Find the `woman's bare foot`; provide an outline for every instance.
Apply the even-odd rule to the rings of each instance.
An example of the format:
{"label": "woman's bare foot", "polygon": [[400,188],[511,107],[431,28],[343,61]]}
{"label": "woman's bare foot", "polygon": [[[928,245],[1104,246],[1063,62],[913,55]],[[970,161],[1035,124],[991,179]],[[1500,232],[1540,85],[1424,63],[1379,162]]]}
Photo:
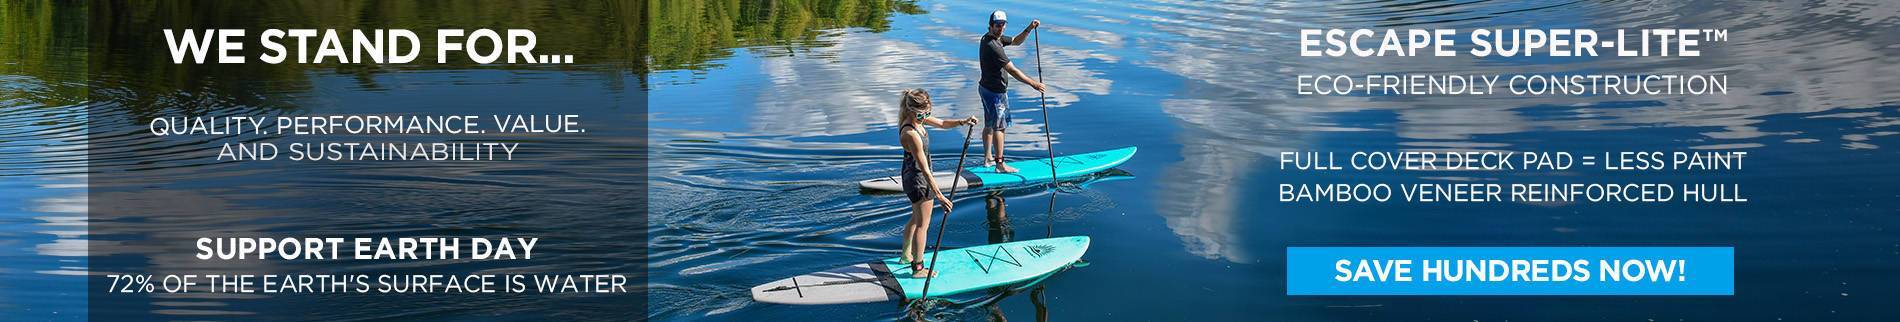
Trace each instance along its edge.
{"label": "woman's bare foot", "polygon": [[912,278],[922,278],[933,277],[938,274],[930,269],[920,268],[913,269]]}

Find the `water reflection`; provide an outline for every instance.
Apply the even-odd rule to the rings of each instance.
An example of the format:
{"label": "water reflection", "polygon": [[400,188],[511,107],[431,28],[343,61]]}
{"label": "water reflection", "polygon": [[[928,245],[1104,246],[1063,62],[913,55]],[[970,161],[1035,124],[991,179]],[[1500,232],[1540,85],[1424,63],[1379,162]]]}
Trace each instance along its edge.
{"label": "water reflection", "polygon": [[[895,94],[899,88],[928,87],[948,114],[976,114],[974,39],[984,13],[1000,8],[1045,22],[1040,58],[1061,148],[1139,141],[1146,152],[1126,167],[1156,171],[1133,184],[1061,195],[1054,216],[1042,215],[1041,195],[1015,196],[1019,218],[1004,220],[1001,198],[984,195],[986,221],[969,211],[955,215],[951,241],[1012,240],[1016,228],[1111,232],[1142,247],[1103,240],[1093,253],[1152,254],[1153,262],[1068,276],[1090,284],[1139,283],[1158,267],[1202,274],[1212,283],[1153,285],[1157,302],[1114,307],[1094,286],[1032,290],[1038,319],[1048,315],[1042,293],[1086,299],[1112,317],[1165,319],[1166,306],[1219,315],[1223,300],[1256,302],[1278,248],[1288,241],[1333,240],[1328,234],[1423,240],[1496,240],[1500,232],[1547,231],[1587,240],[1633,237],[1667,241],[1743,240],[1769,252],[1811,248],[1874,252],[1857,258],[1798,257],[1849,274],[1879,267],[1892,218],[1871,215],[1892,206],[1858,201],[1891,197],[1850,188],[1885,187],[1900,112],[1900,72],[1900,7],[1881,1],[1797,0],[1734,3],[1538,1],[1504,2],[1303,2],[1105,1],[1060,4],[923,1],[726,1],[528,3],[477,8],[481,17],[533,16],[544,41],[600,64],[503,70],[471,66],[305,66],[179,71],[153,49],[131,24],[95,29],[109,37],[83,38],[90,7],[64,9],[48,0],[0,2],[8,37],[0,65],[0,207],[24,210],[0,217],[0,232],[15,252],[0,252],[6,263],[3,285],[68,285],[87,265],[78,254],[164,251],[106,240],[186,238],[208,226],[233,235],[298,232],[368,234],[533,233],[564,229],[598,232],[602,239],[638,239],[641,228],[602,229],[600,204],[614,204],[607,215],[642,207],[652,210],[653,317],[664,319],[794,317],[814,319],[892,318],[890,307],[814,310],[748,304],[742,289],[772,275],[837,267],[839,258],[882,258],[894,254],[904,206],[899,196],[860,196],[849,182],[864,175],[896,171]],[[1260,183],[1287,181],[1272,167],[1278,152],[1317,149],[1519,149],[1545,147],[1560,141],[1585,149],[1744,149],[1770,156],[1840,155],[1832,161],[1790,156],[1786,174],[1741,176],[1740,180],[1813,176],[1851,189],[1813,199],[1855,214],[1792,212],[1797,220],[1722,217],[1683,225],[1717,222],[1743,236],[1637,231],[1625,216],[1527,215],[1535,229],[1490,230],[1467,216],[1448,219],[1471,227],[1415,226],[1405,216],[1366,216],[1381,209],[1259,207]],[[545,88],[547,97],[587,96],[652,86],[652,141],[600,137],[535,142],[570,155],[543,155],[558,167],[371,167],[311,166],[295,183],[259,179],[260,169],[202,161],[200,142],[158,140],[129,131],[83,134],[161,114],[297,115],[440,99],[449,88]],[[1293,54],[1297,27],[1480,28],[1727,28],[1734,37],[1696,58],[1476,59],[1300,58]],[[1724,73],[1733,85],[1729,95],[1678,97],[1298,97],[1290,87],[1295,74],[1434,73]],[[249,25],[413,24],[408,13],[444,11],[427,3],[391,4],[214,3],[208,10],[264,13]],[[95,147],[92,164],[137,171],[143,179],[186,186],[170,194],[102,193],[87,197],[87,146]],[[165,297],[134,309],[190,317],[252,313],[259,296]],[[651,206],[615,204],[631,193],[618,169],[586,161],[644,148],[653,143]],[[1038,154],[1045,126],[1035,98],[1017,92],[1014,152]],[[192,23],[169,3],[114,4],[96,19]],[[577,267],[615,270],[637,255],[614,251],[610,241],[570,243]],[[83,305],[53,294],[81,289],[36,288],[0,295],[0,306],[70,308]],[[268,210],[334,212],[340,223],[264,222]],[[414,310],[391,303],[354,303],[346,318],[393,318]],[[471,305],[532,313],[533,305],[471,300],[417,313],[424,316]],[[1327,318],[1295,303],[1285,307],[1236,306],[1235,312],[1288,311],[1295,317]],[[202,263],[157,257],[148,265],[159,272],[201,270]],[[114,209],[89,209],[84,205],[100,198],[141,199]],[[112,57],[102,73],[87,73],[86,54]],[[457,108],[480,108],[506,96],[457,99]],[[1424,180],[1496,180],[1508,173],[1420,178]],[[1018,65],[1033,72],[1031,47],[1012,48]],[[981,306],[947,311],[955,319],[1000,311]],[[646,16],[644,23],[599,24],[600,16]],[[87,239],[88,228],[126,229],[126,235]],[[239,269],[299,270],[308,268],[249,262]],[[511,224],[522,219],[577,224],[532,228]],[[477,18],[453,24],[506,25],[520,20]],[[360,269],[435,270],[440,267],[372,265]],[[103,181],[97,188],[138,189],[136,182]],[[935,160],[953,160],[958,151],[939,143]],[[591,176],[574,186],[541,178]],[[497,202],[492,195],[534,199],[536,203]],[[1804,206],[1766,203],[1763,208],[1800,211]],[[300,16],[285,7],[328,8]],[[523,268],[502,265],[472,268],[493,271]],[[601,25],[623,26],[625,32],[601,32]],[[1794,287],[1757,284],[1781,294]],[[1828,219],[1852,223],[1815,227]],[[1510,238],[1549,238],[1515,232]],[[1834,238],[1810,240],[1816,230]]]}
{"label": "water reflection", "polygon": [[[714,47],[736,56],[704,64],[681,64],[679,71],[662,68],[653,75],[657,89],[653,97],[656,119],[667,125],[778,137],[842,136],[882,131],[896,125],[895,93],[904,88],[928,88],[944,114],[973,115],[980,111],[975,84],[974,40],[983,30],[933,20],[929,22],[909,20],[902,27],[912,28],[904,36],[879,33],[882,22],[859,25],[816,24],[808,27],[862,27],[870,30],[845,29],[793,34],[799,37],[738,40],[731,49]],[[1046,101],[1052,109],[1079,103],[1081,95],[1106,95],[1114,83],[1089,65],[1118,62],[1119,57],[1094,50],[1046,45],[1041,50],[1045,81],[1053,85]],[[1033,92],[1013,93],[1016,124],[1008,144],[1012,150],[1027,151],[1042,149],[1039,101]],[[1034,66],[1034,47],[1021,47],[1011,50],[1027,71]],[[701,75],[710,70],[720,70],[735,78],[705,80]],[[690,94],[715,88],[730,95],[711,97]],[[717,8],[707,8],[706,16],[719,16]],[[742,122],[732,122],[733,114],[744,115]],[[742,111],[728,110],[735,106],[751,107]],[[709,35],[728,31],[708,30]],[[927,14],[919,9],[912,14]]]}
{"label": "water reflection", "polygon": [[51,1],[7,1],[0,4],[0,28],[6,35],[0,37],[0,249],[0,303],[11,319],[36,320],[85,318],[85,297],[69,295],[89,293],[84,282],[88,272],[86,158],[85,53],[68,49],[84,44],[80,32],[86,24],[86,12]]}
{"label": "water reflection", "polygon": [[[642,226],[599,216],[640,211],[639,170],[599,160],[626,160],[646,143],[635,120],[617,120],[640,87],[645,66],[633,42],[644,25],[630,22],[647,8],[626,2],[444,4],[286,1],[263,3],[77,3],[58,1],[8,1],[0,4],[6,39],[0,48],[0,142],[0,208],[19,210],[0,217],[0,238],[20,252],[5,252],[0,284],[23,287],[0,293],[0,305],[25,309],[10,318],[32,320],[87,316],[98,318],[163,315],[191,318],[249,316],[264,310],[289,314],[319,310],[336,319],[449,316],[478,305],[495,314],[515,314],[539,307],[530,300],[502,297],[437,302],[434,309],[421,310],[348,296],[327,297],[317,305],[281,307],[299,298],[251,294],[167,294],[139,296],[101,294],[91,282],[113,273],[309,273],[392,272],[633,271],[644,254],[625,244],[644,240]],[[534,164],[481,165],[220,163],[212,160],[210,138],[155,137],[141,132],[142,121],[157,116],[270,116],[330,113],[496,113],[539,104],[590,115],[597,138],[507,138],[542,146]],[[480,65],[464,62],[413,65],[259,64],[232,69],[173,65],[151,36],[155,26],[206,26],[234,28],[296,27],[313,28],[432,28],[436,26],[531,26],[541,39],[536,49],[576,55],[577,65]],[[210,235],[270,236],[287,232],[332,236],[522,234],[551,236],[597,228],[595,237],[613,239],[565,242],[556,252],[563,267],[432,262],[353,264],[263,261],[208,262],[170,254],[191,254],[189,239]],[[622,300],[563,299],[564,305],[638,307]],[[588,180],[561,180],[586,172]],[[446,15],[419,15],[415,12],[454,12]],[[505,194],[526,199],[496,199]]]}
{"label": "water reflection", "polygon": [[[1706,128],[1704,139],[1688,143],[1688,148],[1755,148],[1788,140],[1825,140],[1834,138],[1805,138],[1805,133],[1764,131],[1760,125],[1768,115],[1873,108],[1900,99],[1893,90],[1900,78],[1875,66],[1893,66],[1900,58],[1894,33],[1874,34],[1900,24],[1892,10],[1863,10],[1894,5],[1851,1],[1790,1],[1711,6],[1687,3],[1638,5],[1584,2],[1341,4],[1272,3],[1236,5],[1190,2],[1127,5],[1134,11],[1119,19],[1144,22],[1167,39],[1149,48],[1157,59],[1146,64],[1186,78],[1186,86],[1161,107],[1189,129],[1176,134],[1189,158],[1170,168],[1159,211],[1195,254],[1244,262],[1250,257],[1232,228],[1242,214],[1238,181],[1258,174],[1278,152],[1306,148],[1315,132],[1390,131],[1400,138],[1399,146],[1410,149],[1452,148],[1503,149],[1526,143],[1503,135],[1541,131],[1613,131],[1655,127]],[[1302,58],[1295,54],[1296,28],[1339,27],[1492,28],[1572,26],[1590,28],[1632,28],[1646,26],[1687,26],[1730,29],[1735,41],[1715,45],[1703,57],[1667,58],[1474,59]],[[1553,96],[1427,97],[1292,97],[1291,78],[1298,74],[1432,73],[1456,74],[1583,73],[1729,73],[1734,89],[1729,95],[1613,98]],[[1846,148],[1870,148],[1856,143],[1856,133],[1838,138]],[[1877,136],[1892,132],[1878,125],[1860,131]]]}
{"label": "water reflection", "polygon": [[887,17],[893,13],[912,14],[926,13],[912,1],[867,0],[818,1],[722,0],[698,1],[652,1],[647,3],[651,9],[648,18],[649,59],[656,70],[694,69],[701,70],[725,66],[717,60],[732,56],[732,48],[767,46],[777,50],[767,55],[789,55],[812,47],[829,47],[829,43],[815,41],[820,35],[831,34],[835,28],[863,28],[874,33],[890,29]]}
{"label": "water reflection", "polygon": [[[988,234],[987,242],[991,245],[1016,241],[1015,230],[1007,214],[1007,199],[1002,190],[996,189],[986,193],[984,197],[986,216],[986,230]],[[991,321],[1008,321],[1005,313],[999,304],[1004,300],[1019,293],[1024,290],[1011,286],[1002,286],[988,290],[991,298],[983,301],[983,307],[989,311],[989,317]],[[1035,309],[1036,321],[1048,321],[1048,315],[1049,309],[1045,297],[1047,286],[1039,283],[1031,283],[1035,287],[1030,291],[1028,296]]]}
{"label": "water reflection", "polygon": [[[655,271],[679,271],[707,288],[754,283],[761,270],[721,263],[767,264],[794,271],[828,268],[827,258],[884,256],[902,203],[851,193],[847,178],[895,169],[892,92],[904,87],[929,87],[949,114],[973,114],[974,55],[967,45],[983,28],[976,20],[993,9],[1044,22],[1042,61],[1053,110],[1058,147],[1115,143],[1158,147],[1124,167],[1158,172],[1133,184],[1138,193],[1111,187],[1061,197],[1053,220],[1142,239],[1155,222],[1171,243],[1145,243],[1139,247],[1100,246],[1103,252],[1163,254],[1168,246],[1194,259],[1156,264],[1174,270],[1196,270],[1224,282],[1182,288],[1189,295],[1273,286],[1245,276],[1271,275],[1276,249],[1288,242],[1372,236],[1410,240],[1476,239],[1516,230],[1418,225],[1384,207],[1303,207],[1264,203],[1265,183],[1308,179],[1273,169],[1278,152],[1321,149],[1472,150],[1538,149],[1561,143],[1576,149],[1735,149],[1802,154],[1814,149],[1876,151],[1898,131],[1894,72],[1900,40],[1891,30],[1900,22],[1890,4],[1861,1],[1785,1],[1730,4],[1557,1],[1497,2],[1303,2],[1103,1],[1061,4],[924,1],[915,5],[929,10],[890,15],[887,23],[828,23],[790,37],[711,43],[707,62],[656,69],[656,168],[678,176],[655,190],[677,205],[656,211],[656,234],[671,258]],[[1298,27],[1418,28],[1725,28],[1732,41],[1711,46],[1702,58],[1302,58],[1294,53]],[[1658,73],[1730,75],[1729,95],[1662,96],[1305,97],[1294,95],[1292,80],[1296,74],[1363,74],[1372,73],[1497,74]],[[1528,231],[1584,236],[1647,234],[1574,216],[1551,215]],[[1033,97],[1017,96],[1018,120],[1028,119],[1013,151],[1037,151],[1044,127]],[[709,311],[745,316],[806,311],[726,303]],[[1409,180],[1502,180],[1517,174],[1484,173],[1428,176]],[[1110,216],[1123,203],[1142,205],[1130,217],[1159,216],[1154,222]],[[1011,49],[1019,66],[1033,70],[1031,47]],[[1838,165],[1866,172],[1879,167],[1865,158],[1853,158]],[[990,240],[1009,239],[1009,230],[980,227]],[[1010,222],[1038,227],[1043,217],[1032,214]],[[979,232],[979,226],[952,225],[950,234]],[[955,149],[938,149],[938,160],[955,158]],[[1167,318],[1121,311],[1115,317]],[[1212,300],[1178,305],[1201,307],[1226,302]],[[681,307],[663,317],[703,311]],[[1451,220],[1481,228],[1474,217]],[[1534,205],[1545,211],[1576,205]]]}

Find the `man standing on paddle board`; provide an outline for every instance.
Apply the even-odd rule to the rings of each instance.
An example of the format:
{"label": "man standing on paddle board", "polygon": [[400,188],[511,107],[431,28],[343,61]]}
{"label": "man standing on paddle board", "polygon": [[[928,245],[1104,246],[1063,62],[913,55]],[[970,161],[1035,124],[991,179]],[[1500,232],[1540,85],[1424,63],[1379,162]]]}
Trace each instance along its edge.
{"label": "man standing on paddle board", "polygon": [[1020,44],[1025,41],[1030,32],[1039,26],[1039,20],[1032,20],[1025,29],[1013,38],[1004,37],[1003,33],[1007,22],[1007,15],[999,10],[990,13],[988,32],[981,38],[979,59],[981,73],[978,88],[984,112],[984,125],[983,134],[985,165],[993,164],[997,173],[1013,173],[1018,170],[1005,164],[1003,148],[1005,130],[1011,123],[1007,103],[1007,80],[1003,78],[1005,73],[1040,92],[1045,90],[1044,85],[1027,76],[1013,65],[1002,47]]}

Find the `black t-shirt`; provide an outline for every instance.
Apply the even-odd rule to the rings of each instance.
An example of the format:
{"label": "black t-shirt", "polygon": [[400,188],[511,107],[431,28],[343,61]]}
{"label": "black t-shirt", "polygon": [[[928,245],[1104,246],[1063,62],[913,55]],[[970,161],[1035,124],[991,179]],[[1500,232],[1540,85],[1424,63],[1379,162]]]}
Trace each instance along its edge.
{"label": "black t-shirt", "polygon": [[1006,91],[1008,82],[1005,78],[1003,67],[1011,62],[1003,50],[1004,40],[1000,37],[984,34],[980,44],[980,67],[981,73],[979,83],[981,87],[991,92],[1002,93]]}

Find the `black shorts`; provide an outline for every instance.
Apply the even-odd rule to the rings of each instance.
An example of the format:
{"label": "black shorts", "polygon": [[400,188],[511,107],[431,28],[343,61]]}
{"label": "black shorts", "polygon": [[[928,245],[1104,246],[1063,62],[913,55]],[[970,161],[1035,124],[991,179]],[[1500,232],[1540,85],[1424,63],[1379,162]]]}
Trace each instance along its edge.
{"label": "black shorts", "polygon": [[929,190],[928,181],[924,179],[921,172],[917,172],[913,174],[902,175],[901,182],[902,188],[904,193],[912,204],[927,198],[926,194]]}

